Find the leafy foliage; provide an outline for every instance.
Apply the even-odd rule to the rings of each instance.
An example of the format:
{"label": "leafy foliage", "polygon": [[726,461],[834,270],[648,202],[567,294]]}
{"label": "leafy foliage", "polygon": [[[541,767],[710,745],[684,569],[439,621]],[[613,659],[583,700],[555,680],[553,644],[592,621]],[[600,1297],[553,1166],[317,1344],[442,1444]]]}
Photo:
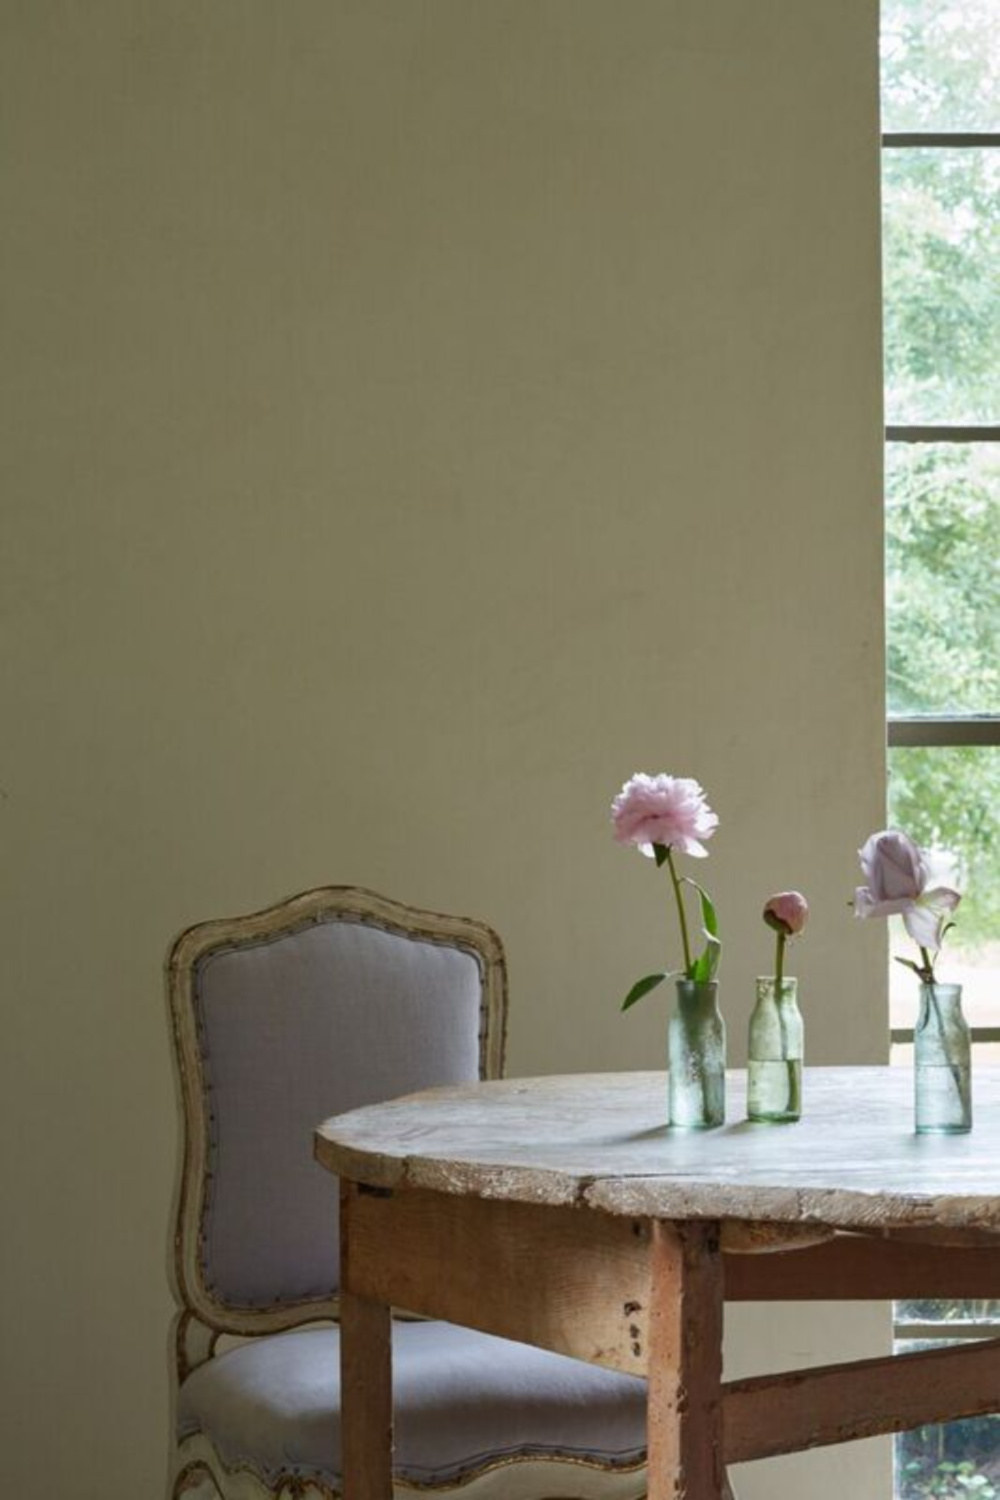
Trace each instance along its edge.
{"label": "leafy foliage", "polygon": [[891,132],[938,131],[997,131],[1000,127],[1000,29],[997,25],[995,0],[881,0],[881,34],[883,129]]}
{"label": "leafy foliage", "polygon": [[[996,228],[1000,193],[1000,149],[967,148],[888,149],[884,155],[884,259],[887,419],[895,425],[1000,423],[1000,236]],[[903,714],[1000,713],[1000,579],[996,565],[1000,527],[1000,444],[890,444],[887,466],[888,709]],[[996,131],[1000,126],[1000,28],[996,24],[995,0],[882,0],[883,125],[887,131]],[[967,947],[1000,937],[1000,837],[995,816],[1000,802],[1000,749],[895,749],[890,758],[890,819],[923,845],[944,847],[957,854],[964,894],[953,942]]]}
{"label": "leafy foliage", "polygon": [[[997,576],[997,538],[1000,534],[1000,445],[897,444],[891,446],[888,460],[887,527],[888,694],[890,711],[907,714],[996,711],[1000,706],[1000,583]],[[959,858],[962,900],[953,941],[964,948],[1000,936],[1000,831],[996,825],[1000,796],[1000,747],[896,749],[890,755],[889,818],[922,845],[948,848]]]}
{"label": "leafy foliage", "polygon": [[883,191],[885,346],[887,419],[893,424],[988,423],[999,418],[1000,392],[996,363],[1000,331],[1000,300],[995,293],[1000,276],[1000,249],[995,222],[997,197],[1000,192],[1000,152],[990,148],[889,149],[883,155]]}

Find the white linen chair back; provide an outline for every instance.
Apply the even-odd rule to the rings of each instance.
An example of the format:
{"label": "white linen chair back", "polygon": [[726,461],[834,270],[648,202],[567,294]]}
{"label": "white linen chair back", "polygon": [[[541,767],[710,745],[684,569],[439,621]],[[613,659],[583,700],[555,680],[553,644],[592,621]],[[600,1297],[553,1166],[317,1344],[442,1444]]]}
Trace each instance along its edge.
{"label": "white linen chair back", "polygon": [[431,1086],[500,1075],[507,1007],[505,969],[500,938],[481,923],[419,911],[355,887],[328,887],[306,893],[252,916],[201,924],[180,935],[168,957],[168,981],[185,1130],[176,1235],[176,1287],[183,1306],[214,1331],[252,1335],[335,1312],[338,1256],[337,1195],[329,1175],[312,1159],[312,1132],[328,1116]]}

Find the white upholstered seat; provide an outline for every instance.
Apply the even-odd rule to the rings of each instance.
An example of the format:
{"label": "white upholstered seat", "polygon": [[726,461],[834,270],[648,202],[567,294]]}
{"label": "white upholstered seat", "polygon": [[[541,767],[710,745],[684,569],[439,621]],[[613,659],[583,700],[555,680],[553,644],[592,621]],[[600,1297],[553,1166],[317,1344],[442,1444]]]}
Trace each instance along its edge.
{"label": "white upholstered seat", "polygon": [[[645,1442],[645,1382],[544,1351],[444,1323],[396,1321],[393,1334],[396,1478],[411,1485],[449,1487],[514,1457],[564,1458],[627,1471],[642,1461]],[[208,1438],[227,1467],[252,1466],[271,1487],[292,1476],[316,1480],[336,1491],[340,1487],[339,1330],[329,1328],[286,1332],[227,1352],[193,1372],[179,1392],[178,1427],[183,1440],[198,1434]],[[624,1493],[642,1491],[631,1472]]]}

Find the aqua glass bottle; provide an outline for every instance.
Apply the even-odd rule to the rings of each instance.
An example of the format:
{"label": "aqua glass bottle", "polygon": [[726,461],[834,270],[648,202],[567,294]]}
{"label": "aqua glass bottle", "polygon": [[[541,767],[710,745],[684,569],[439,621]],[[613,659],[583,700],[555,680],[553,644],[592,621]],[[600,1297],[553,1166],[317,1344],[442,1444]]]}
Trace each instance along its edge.
{"label": "aqua glass bottle", "polygon": [[797,980],[793,977],[782,978],[777,994],[778,982],[774,977],[759,977],[756,981],[756,1002],[749,1026],[747,1111],[750,1121],[773,1123],[793,1122],[801,1117],[804,1023],[797,1001]]}
{"label": "aqua glass bottle", "polygon": [[948,1134],[969,1132],[972,1124],[970,1031],[962,1010],[962,988],[960,984],[921,984],[919,1013],[914,1035],[915,1096],[915,1129],[918,1134]]}
{"label": "aqua glass bottle", "polygon": [[668,1089],[670,1125],[685,1129],[707,1129],[721,1126],[725,1119],[726,1029],[718,1008],[717,981],[699,982],[682,979],[677,981],[675,1006],[668,1023],[669,1077]]}

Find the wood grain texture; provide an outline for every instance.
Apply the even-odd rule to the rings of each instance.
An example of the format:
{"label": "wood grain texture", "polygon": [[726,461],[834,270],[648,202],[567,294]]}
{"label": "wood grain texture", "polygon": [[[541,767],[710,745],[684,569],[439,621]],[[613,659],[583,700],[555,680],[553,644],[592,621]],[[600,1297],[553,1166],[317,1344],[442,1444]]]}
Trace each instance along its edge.
{"label": "wood grain texture", "polygon": [[1000,1406],[1000,1339],[979,1343],[752,1378],[727,1385],[724,1392],[725,1461],[736,1463],[909,1429],[918,1425],[996,1411]]}
{"label": "wood grain texture", "polygon": [[344,1292],[341,1298],[340,1329],[341,1389],[341,1435],[344,1490],[344,1500],[392,1500],[393,1415],[391,1377],[391,1311],[382,1304]]}
{"label": "wood grain texture", "polygon": [[396,1192],[345,1186],[350,1216],[350,1248],[341,1283],[358,1295],[497,1335],[516,1339],[614,1369],[642,1375],[646,1372],[650,1269],[649,1260],[650,1226],[582,1209],[463,1198],[420,1190]]}
{"label": "wood grain texture", "polygon": [[996,1243],[948,1246],[909,1239],[840,1234],[819,1244],[770,1254],[724,1256],[726,1301],[884,1300],[934,1298],[957,1299],[1000,1299],[1000,1247]]}
{"label": "wood grain texture", "polygon": [[340,1299],[341,1432],[343,1476],[343,1500],[392,1500],[393,1406],[392,1383],[391,1312],[387,1304],[358,1294],[352,1289],[358,1248],[352,1231],[357,1192],[351,1184],[340,1185],[342,1285]]}
{"label": "wood grain texture", "polygon": [[710,1223],[680,1224],[653,1223],[651,1230],[651,1285],[648,1426],[649,1500],[721,1500],[724,1488],[721,1385],[723,1312],[722,1266],[718,1226]]}
{"label": "wood grain texture", "polygon": [[1000,1230],[1000,1069],[978,1069],[974,1078],[976,1126],[968,1136],[916,1137],[912,1122],[912,1075],[909,1069],[836,1068],[806,1070],[804,1119],[789,1126],[750,1125],[744,1118],[744,1075],[731,1073],[728,1082],[728,1125],[718,1130],[686,1133],[667,1128],[665,1075],[644,1073],[524,1079],[431,1091],[329,1120],[317,1131],[316,1156],[330,1169],[376,1185],[422,1187],[453,1194],[552,1204],[582,1204],[627,1217],[728,1220],[828,1227],[876,1233],[889,1229],[930,1227],[960,1237],[965,1230]]}

